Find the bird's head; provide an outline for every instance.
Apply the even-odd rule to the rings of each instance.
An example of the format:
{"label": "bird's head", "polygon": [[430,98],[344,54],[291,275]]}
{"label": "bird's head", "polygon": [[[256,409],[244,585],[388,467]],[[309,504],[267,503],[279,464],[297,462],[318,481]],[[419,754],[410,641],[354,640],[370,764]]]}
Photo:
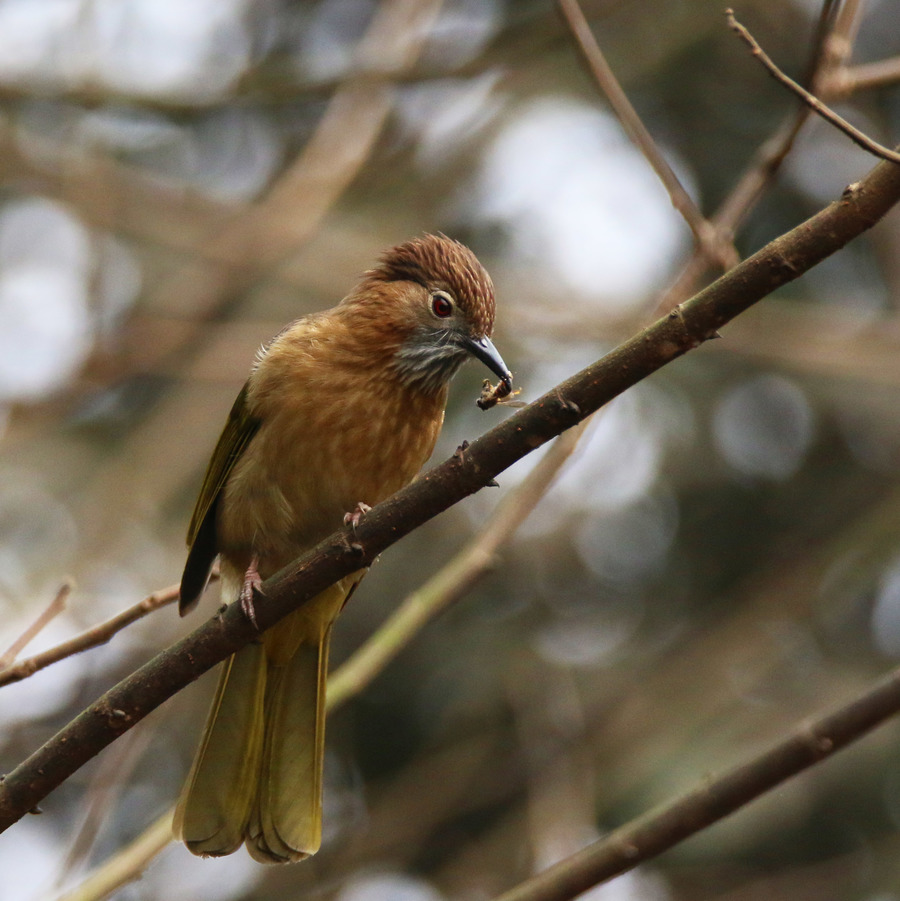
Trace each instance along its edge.
{"label": "bird's head", "polygon": [[490,338],[494,324],[495,302],[491,279],[472,251],[462,244],[445,236],[425,235],[394,247],[384,253],[377,267],[367,272],[364,280],[347,302],[366,307],[370,317],[378,317],[380,328],[392,335],[393,364],[402,381],[426,391],[436,391],[443,387],[469,355],[479,359],[510,388],[513,377]]}

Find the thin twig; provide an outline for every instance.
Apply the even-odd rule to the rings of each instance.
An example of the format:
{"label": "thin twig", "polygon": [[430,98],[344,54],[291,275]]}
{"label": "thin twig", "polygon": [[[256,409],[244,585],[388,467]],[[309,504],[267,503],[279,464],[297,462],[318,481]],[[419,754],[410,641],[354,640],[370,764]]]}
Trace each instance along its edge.
{"label": "thin twig", "polygon": [[73,890],[58,897],[55,901],[99,901],[106,898],[119,888],[139,878],[148,865],[172,840],[172,818],[173,810],[168,810],[162,815],[136,839],[117,852]]}
{"label": "thin twig", "polygon": [[823,50],[826,58],[823,71],[827,76],[828,72],[845,68],[852,54],[853,47],[862,22],[865,0],[837,0],[834,12],[834,26],[823,45]]}
{"label": "thin twig", "polygon": [[900,154],[884,146],[870,138],[781,71],[773,61],[769,58],[746,28],[734,18],[733,10],[728,9],[726,13],[729,26],[748,44],[752,53],[775,79],[794,93],[815,112],[848,136],[859,146],[878,157],[894,163],[900,163]]}
{"label": "thin twig", "polygon": [[86,862],[103,826],[111,821],[109,813],[127,785],[127,781],[143,756],[154,736],[154,729],[131,730],[122,742],[110,749],[109,753],[102,756],[86,791],[80,823],[73,827],[73,835],[66,855],[61,865],[56,887],[71,879],[72,874]]}
{"label": "thin twig", "polygon": [[40,670],[63,659],[105,643],[121,630],[152,612],[174,602],[178,598],[179,586],[173,585],[156,592],[104,622],[87,629],[78,635],[60,644],[19,662],[0,671],[0,687],[20,681]]}
{"label": "thin twig", "polygon": [[822,82],[822,93],[831,98],[843,99],[859,91],[875,89],[895,85],[900,79],[900,57],[894,57],[883,60],[841,68]]}
{"label": "thin twig", "polygon": [[[799,134],[811,113],[809,107],[801,104],[757,150],[749,166],[717,210],[712,219],[718,228],[734,234],[740,224],[753,208],[766,188],[771,183],[793,147]],[[851,26],[841,14],[843,8],[838,1],[825,0],[817,22],[806,74],[806,84],[812,86],[817,85],[829,63],[828,48],[832,33],[841,23],[845,29]]]}
{"label": "thin twig", "polygon": [[896,669],[844,706],[821,717],[803,722],[773,747],[715,778],[702,780],[697,786],[673,801],[634,820],[602,839],[501,895],[496,901],[568,901],[590,888],[632,869],[734,812],[785,781],[827,758],[882,724],[900,710],[900,669]]}
{"label": "thin twig", "polygon": [[[758,150],[749,166],[714,215],[713,220],[720,231],[733,234],[742,220],[749,213],[772,180],[793,146],[798,135],[809,114],[809,110],[802,106],[797,114],[793,114]],[[688,297],[696,290],[700,280],[709,267],[707,258],[698,247],[673,283],[661,294],[657,303],[657,310],[660,315]]]}
{"label": "thin twig", "polygon": [[[800,105],[758,149],[749,165],[711,219],[718,231],[733,236],[741,223],[755,206],[765,190],[772,181],[793,147],[800,132],[812,112],[804,105]],[[697,248],[676,280],[660,297],[657,308],[661,313],[686,299],[695,291],[708,267],[705,255]],[[833,4],[826,0],[820,13],[806,76],[808,85],[818,85],[829,56],[825,48],[830,38],[830,29],[839,15]]]}
{"label": "thin twig", "polygon": [[685,189],[657,145],[616,78],[590,28],[577,0],[558,0],[559,7],[600,89],[606,96],[612,109],[626,132],[645,157],[668,192],[673,206],[682,216],[694,235],[697,244],[709,258],[727,270],[740,260],[732,243],[706,218]]}
{"label": "thin twig", "polygon": [[72,584],[67,581],[61,585],[52,601],[48,605],[39,615],[9,647],[0,658],[0,679],[12,665],[21,651],[58,615],[65,609],[66,602],[72,590]]}
{"label": "thin twig", "polygon": [[[339,74],[320,76],[302,73],[295,69],[280,72],[278,76],[252,71],[240,79],[227,93],[198,96],[169,94],[153,96],[144,92],[115,87],[110,84],[79,84],[75,79],[42,85],[41,96],[45,99],[89,109],[105,106],[136,107],[174,117],[201,114],[225,108],[236,102],[250,102],[268,109],[305,100],[326,100],[351,79],[357,83],[390,81],[396,85],[416,85],[451,78],[471,78],[483,74],[486,65],[481,55],[449,64],[444,60],[426,59],[409,66],[402,62],[384,61],[374,58],[367,62],[357,64]],[[34,85],[23,80],[0,83],[0,103],[7,105],[32,100],[35,95]]]}

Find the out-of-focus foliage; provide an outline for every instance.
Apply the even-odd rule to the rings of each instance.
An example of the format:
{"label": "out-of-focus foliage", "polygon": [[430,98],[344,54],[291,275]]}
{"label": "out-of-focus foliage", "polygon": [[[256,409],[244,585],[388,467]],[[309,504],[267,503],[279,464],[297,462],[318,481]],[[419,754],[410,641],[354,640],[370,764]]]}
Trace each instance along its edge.
{"label": "out-of-focus foliage", "polygon": [[[550,0],[445,0],[444,4],[361,0],[0,0],[0,622],[8,645],[70,576],[78,583],[68,609],[28,649],[51,645],[179,578],[184,531],[206,461],[258,345],[292,318],[336,303],[380,249],[421,231],[444,231],[471,244],[493,274],[499,294],[497,341],[527,401],[600,354],[644,321],[690,251],[690,234],[642,157],[609,114]],[[900,657],[900,272],[898,216],[724,330],[724,336],[629,392],[598,417],[574,460],[481,585],[435,623],[330,723],[325,846],[315,859],[294,867],[263,869],[243,855],[202,862],[173,844],[120,899],[336,898],[351,901],[487,898],[634,815],[761,749],[799,719],[848,697]],[[896,898],[900,812],[900,732],[893,725],[672,852],[597,892],[608,899]],[[725,26],[720,3],[586,0],[584,8],[617,76],[704,212],[712,212],[796,102],[770,81]],[[45,898],[133,838],[175,799],[209,698],[209,681],[182,694],[47,799],[43,812],[0,836],[0,897]],[[191,627],[168,607],[97,649],[0,690],[0,770],[12,767],[105,688]],[[334,656],[344,660],[402,598],[455,553],[498,501],[496,490],[476,496],[390,550],[369,576],[338,625]],[[736,240],[743,254],[801,220],[866,171],[873,161],[824,123],[813,120]],[[790,74],[804,72],[818,7],[799,0],[759,0],[735,11]],[[481,372],[458,377],[438,457],[505,415],[474,408]],[[900,6],[871,0],[860,23],[854,63],[900,54]],[[889,86],[855,95],[841,109],[878,139],[897,141],[900,95]],[[369,45],[361,68],[356,48],[376,17],[395,8],[392,32],[426,30],[399,62]],[[384,122],[344,114],[369,89]],[[501,478],[501,492],[520,482],[535,460],[525,460]],[[328,155],[307,152],[327,126],[336,129]]]}

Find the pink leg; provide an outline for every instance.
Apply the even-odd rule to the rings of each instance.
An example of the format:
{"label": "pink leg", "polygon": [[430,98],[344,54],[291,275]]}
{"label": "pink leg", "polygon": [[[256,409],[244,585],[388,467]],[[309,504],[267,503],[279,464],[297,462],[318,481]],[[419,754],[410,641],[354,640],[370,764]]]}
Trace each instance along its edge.
{"label": "pink leg", "polygon": [[240,594],[241,609],[259,632],[254,605],[254,592],[262,594],[261,588],[262,580],[258,571],[259,557],[254,554],[244,575],[244,579]]}
{"label": "pink leg", "polygon": [[350,525],[355,532],[361,520],[372,508],[363,502],[358,502],[353,511],[349,512],[344,515],[344,525]]}

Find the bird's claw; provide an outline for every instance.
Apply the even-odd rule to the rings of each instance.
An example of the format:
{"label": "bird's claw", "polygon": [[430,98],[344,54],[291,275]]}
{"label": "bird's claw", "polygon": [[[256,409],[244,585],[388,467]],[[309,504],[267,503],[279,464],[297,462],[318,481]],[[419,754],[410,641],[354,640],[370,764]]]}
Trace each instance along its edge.
{"label": "bird's claw", "polygon": [[263,581],[258,571],[258,558],[254,556],[245,573],[239,598],[242,611],[258,632],[259,630],[254,603],[254,594],[264,595],[261,588]]}
{"label": "bird's claw", "polygon": [[355,532],[362,518],[371,511],[372,507],[363,502],[358,502],[354,510],[345,514],[343,521],[345,525],[349,525],[354,532]]}

